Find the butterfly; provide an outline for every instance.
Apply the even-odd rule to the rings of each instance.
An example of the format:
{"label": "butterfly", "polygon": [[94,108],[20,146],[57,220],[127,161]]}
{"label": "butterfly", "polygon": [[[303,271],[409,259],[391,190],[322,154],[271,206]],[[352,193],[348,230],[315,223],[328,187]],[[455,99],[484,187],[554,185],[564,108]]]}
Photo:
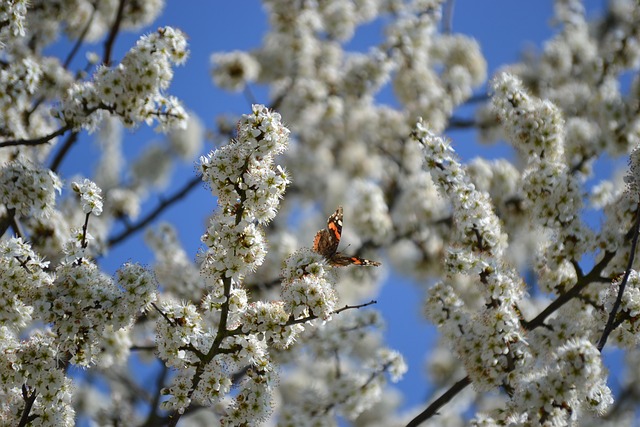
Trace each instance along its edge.
{"label": "butterfly", "polygon": [[346,266],[350,265],[371,266],[378,266],[382,263],[353,256],[348,256],[337,251],[341,238],[343,222],[343,209],[340,205],[335,212],[328,218],[326,229],[319,230],[315,236],[312,249],[323,256],[332,266]]}

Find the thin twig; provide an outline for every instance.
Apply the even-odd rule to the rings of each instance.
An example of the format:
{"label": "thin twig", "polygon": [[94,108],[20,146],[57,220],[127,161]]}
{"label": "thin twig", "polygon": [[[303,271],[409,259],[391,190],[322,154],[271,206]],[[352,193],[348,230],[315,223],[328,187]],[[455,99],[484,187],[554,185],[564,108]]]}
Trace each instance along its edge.
{"label": "thin twig", "polygon": [[108,247],[112,247],[120,243],[134,233],[148,225],[154,220],[166,209],[187,195],[197,184],[201,182],[201,177],[197,176],[188,181],[180,190],[178,190],[175,194],[160,202],[157,207],[134,225],[129,226],[122,232],[112,237],[108,240]]}
{"label": "thin twig", "polygon": [[452,117],[448,123],[447,130],[458,129],[466,129],[475,127],[477,124],[476,120],[472,119],[466,119],[462,118]]}
{"label": "thin twig", "polygon": [[155,303],[151,303],[151,305],[167,322],[171,325],[175,325],[175,322],[167,316],[165,312],[160,309]]}
{"label": "thin twig", "polygon": [[93,8],[91,15],[88,20],[82,32],[76,41],[73,47],[69,53],[63,64],[63,68],[67,69],[83,43],[86,36],[93,22],[95,15],[97,9],[95,4],[92,4]]}
{"label": "thin twig", "polygon": [[81,248],[86,249],[88,245],[87,235],[88,233],[88,224],[91,213],[92,212],[88,212],[85,217],[85,221],[82,227],[82,233]]}
{"label": "thin twig", "polygon": [[15,209],[12,209],[13,213],[9,216],[11,223],[11,228],[13,229],[14,235],[23,239],[24,240],[28,240],[27,235],[24,230],[20,222],[16,216],[15,213]]}
{"label": "thin twig", "polygon": [[628,263],[623,279],[619,286],[617,298],[611,311],[608,318],[607,323],[601,336],[597,346],[598,350],[602,351],[610,334],[614,328],[614,323],[616,315],[620,307],[622,298],[634,261],[640,227],[640,203],[636,210],[636,222],[635,222]]}
{"label": "thin twig", "polygon": [[155,345],[149,345],[145,346],[137,345],[133,345],[128,349],[131,351],[151,351],[153,352],[157,350],[157,346]]}
{"label": "thin twig", "polygon": [[77,142],[78,138],[78,132],[74,131],[70,133],[66,140],[54,158],[51,163],[50,168],[54,172],[58,170],[64,158],[73,145]]}
{"label": "thin twig", "polygon": [[108,36],[104,43],[104,47],[103,62],[105,66],[111,66],[111,60],[112,52],[116,37],[119,31],[122,21],[124,14],[124,8],[127,0],[120,0],[118,8],[116,17],[111,28]]}
{"label": "thin twig", "polygon": [[455,0],[449,0],[445,3],[444,7],[442,23],[442,34],[452,34],[452,25],[455,2]]}
{"label": "thin twig", "polygon": [[469,385],[471,384],[471,379],[467,376],[455,384],[442,395],[432,403],[422,412],[409,422],[406,427],[416,427],[436,414],[438,409],[439,409],[447,403],[460,392]]}
{"label": "thin twig", "polygon": [[142,425],[142,427],[149,427],[153,426],[162,425],[160,422],[161,418],[158,414],[160,400],[162,396],[161,392],[169,372],[169,370],[165,364],[162,364],[161,371],[156,381],[156,391],[150,405],[151,409],[147,417],[147,420]]}
{"label": "thin twig", "polygon": [[[368,302],[358,305],[351,306],[347,305],[339,309],[334,310],[331,314],[338,314],[345,310],[352,309],[359,309],[370,305],[377,304],[377,300],[372,300]],[[289,320],[284,326],[291,326],[297,324],[305,323],[314,320],[318,319],[318,316],[313,314],[308,316],[301,318]]]}
{"label": "thin twig", "polygon": [[15,140],[11,140],[0,142],[0,148],[8,147],[13,146],[32,146],[41,145],[46,143],[70,130],[70,126],[65,126],[48,135],[39,138],[29,139]]}
{"label": "thin twig", "polygon": [[258,103],[254,94],[249,85],[245,85],[243,92],[244,95],[247,101],[251,104],[256,104]]}

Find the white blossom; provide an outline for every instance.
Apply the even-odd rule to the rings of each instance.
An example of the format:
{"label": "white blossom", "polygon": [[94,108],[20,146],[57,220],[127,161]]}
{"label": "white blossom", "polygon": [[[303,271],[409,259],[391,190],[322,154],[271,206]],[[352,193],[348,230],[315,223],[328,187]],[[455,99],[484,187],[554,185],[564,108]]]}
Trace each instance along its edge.
{"label": "white blossom", "polygon": [[[96,425],[147,425],[163,422],[209,425],[331,426],[341,422],[374,427],[405,425],[437,410],[427,423],[442,425],[637,425],[633,396],[640,396],[636,320],[640,312],[634,227],[638,217],[640,122],[638,111],[640,48],[640,4],[634,0],[611,0],[600,12],[581,0],[555,0],[549,38],[527,50],[515,63],[500,64],[491,81],[485,82],[492,52],[458,28],[457,14],[465,12],[442,0],[263,1],[263,26],[251,25],[251,11],[230,20],[243,32],[263,27],[266,32],[247,49],[210,53],[209,75],[218,88],[236,93],[237,100],[267,99],[239,117],[230,101],[228,117],[187,110],[169,88],[189,54],[186,33],[166,25],[143,37],[137,32],[154,24],[164,6],[164,0],[11,0],[0,3],[0,312],[0,425],[70,426],[77,420]],[[394,283],[395,273],[411,278],[424,316],[439,333],[425,364],[432,386],[418,407],[404,408],[390,384],[420,371],[386,343],[396,338],[396,318],[388,335],[376,301],[408,313],[412,307],[399,306],[407,285]],[[198,242],[190,238],[196,210],[173,205],[185,197],[211,209]],[[384,269],[362,268],[346,256],[333,256],[339,245],[346,253],[384,259]],[[196,171],[213,197],[197,191],[196,179],[174,182],[197,155]],[[161,140],[128,142],[145,136],[128,132],[144,122],[167,134]],[[137,244],[141,231],[152,254],[153,274],[136,262],[117,262],[122,255],[145,259],[147,250]],[[183,24],[195,46],[201,41],[196,19]],[[324,223],[336,206],[344,206],[344,222]],[[58,199],[64,179],[76,193]],[[87,133],[97,130],[95,147],[87,146]],[[196,88],[202,99],[223,99]],[[418,336],[410,327],[405,334],[414,345]],[[73,171],[73,159],[83,160],[82,170]],[[141,373],[159,374],[140,383]],[[219,25],[206,31],[215,40]],[[479,147],[483,158],[470,158]]]}
{"label": "white blossom", "polygon": [[83,212],[87,213],[91,213],[98,216],[102,213],[103,208],[102,195],[101,197],[102,190],[93,182],[85,178],[82,183],[74,182],[72,184],[72,189],[80,196]]}
{"label": "white blossom", "polygon": [[39,167],[27,161],[18,159],[0,167],[0,200],[7,209],[15,209],[15,213],[20,216],[28,216],[32,214],[38,217],[45,217],[49,216],[55,204],[55,192],[60,193],[62,185],[60,178],[49,169]]}
{"label": "white blossom", "polygon": [[119,117],[125,126],[133,127],[143,121],[149,124],[154,121],[159,121],[159,130],[165,131],[173,127],[182,127],[186,125],[187,114],[176,98],[164,95],[163,91],[167,89],[173,77],[172,63],[179,65],[185,61],[188,54],[186,47],[186,39],[183,33],[170,27],[165,27],[140,39],[134,48],[129,51],[120,64],[113,68],[101,67],[94,73],[93,81],[77,84],[69,88],[59,112],[60,119],[68,126],[75,129],[85,128],[94,131],[105,112]]}

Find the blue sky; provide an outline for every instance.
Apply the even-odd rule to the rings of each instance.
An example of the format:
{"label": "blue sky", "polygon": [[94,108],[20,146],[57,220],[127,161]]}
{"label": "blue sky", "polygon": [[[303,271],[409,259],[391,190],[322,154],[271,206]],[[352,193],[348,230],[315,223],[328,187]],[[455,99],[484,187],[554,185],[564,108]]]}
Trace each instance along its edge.
{"label": "blue sky", "polygon": [[[240,115],[249,111],[249,102],[240,94],[230,94],[214,88],[210,78],[210,54],[217,51],[246,50],[259,46],[268,24],[257,0],[228,1],[192,0],[188,2],[180,1],[169,1],[163,14],[145,33],[166,25],[180,28],[188,34],[191,53],[186,65],[175,70],[174,82],[167,92],[180,98],[188,109],[195,111],[208,128],[213,127],[213,119],[220,114]],[[458,0],[455,5],[452,30],[469,35],[477,39],[488,62],[490,76],[502,65],[515,62],[525,46],[541,47],[541,42],[554,33],[548,24],[552,15],[552,1],[474,0]],[[435,343],[434,329],[424,322],[419,313],[422,295],[409,279],[392,273],[377,299],[388,325],[385,335],[389,346],[400,350],[408,360],[410,370],[405,379],[397,385],[405,397],[404,407],[422,404],[430,392],[424,369],[425,352]],[[188,198],[165,212],[161,218],[178,226],[181,240],[189,253],[194,256],[199,246],[199,238],[204,229],[204,219],[215,207],[215,201],[207,190],[200,188],[190,194]],[[102,263],[109,272],[128,260],[151,263],[151,254],[141,243],[141,234],[123,245],[116,247]],[[473,130],[450,132],[455,148],[465,160],[477,155],[492,157],[510,155],[507,146],[485,147],[479,154]],[[73,172],[90,176],[96,154],[90,137],[84,137],[61,169],[68,179]],[[126,132],[125,143],[127,154],[139,153],[146,144],[163,137],[143,127],[135,133]],[[348,48],[365,50],[380,39],[382,27],[380,22],[362,27]],[[185,163],[178,171],[165,193],[170,193],[193,176],[193,163]],[[114,58],[120,58],[137,41],[138,35],[126,34],[118,37]],[[265,91],[258,88],[254,91],[260,103],[269,104]],[[600,7],[602,2],[593,0],[586,2],[589,10]],[[463,109],[456,115],[470,117],[470,110]],[[75,66],[84,66],[84,57],[78,56]],[[612,166],[606,163],[600,173],[606,173]],[[101,53],[101,44],[89,48]],[[62,42],[55,49],[64,49],[67,44]],[[383,103],[393,100],[380,98]]]}

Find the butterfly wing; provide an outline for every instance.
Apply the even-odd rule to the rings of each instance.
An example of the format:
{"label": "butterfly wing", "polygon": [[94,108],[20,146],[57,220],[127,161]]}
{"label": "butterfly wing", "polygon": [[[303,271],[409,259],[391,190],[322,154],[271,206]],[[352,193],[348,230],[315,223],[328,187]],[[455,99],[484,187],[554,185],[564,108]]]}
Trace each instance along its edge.
{"label": "butterfly wing", "polygon": [[331,234],[325,229],[323,229],[318,231],[314,239],[313,247],[312,250],[327,258],[331,257],[335,253],[335,249],[337,246],[332,243]]}
{"label": "butterfly wing", "polygon": [[328,219],[326,228],[318,231],[314,239],[313,250],[318,253],[329,259],[337,252],[338,244],[339,246],[342,230],[342,218],[343,214],[342,207],[338,207],[335,213],[331,215]]}
{"label": "butterfly wing", "polygon": [[350,265],[369,266],[379,266],[382,264],[379,262],[370,260],[362,258],[355,256],[350,256],[337,252],[329,260],[330,264],[334,266],[346,266]]}
{"label": "butterfly wing", "polygon": [[350,265],[371,266],[377,266],[382,265],[378,262],[354,256],[348,256],[338,252],[337,251],[341,238],[343,222],[343,210],[340,205],[335,212],[328,218],[327,227],[317,232],[313,244],[313,250],[325,257],[330,264],[334,266],[346,266]]}

